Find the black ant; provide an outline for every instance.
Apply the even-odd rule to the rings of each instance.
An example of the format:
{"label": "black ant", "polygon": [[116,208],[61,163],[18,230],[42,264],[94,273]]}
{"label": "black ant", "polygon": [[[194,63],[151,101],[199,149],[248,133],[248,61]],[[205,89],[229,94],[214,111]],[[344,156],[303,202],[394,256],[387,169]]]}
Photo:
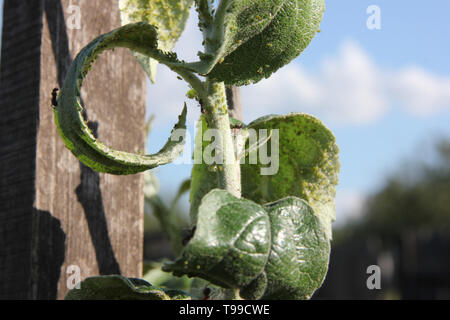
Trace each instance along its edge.
{"label": "black ant", "polygon": [[58,88],[54,88],[52,92],[52,97],[51,102],[53,107],[57,107],[58,104],[57,99],[57,94],[59,89]]}

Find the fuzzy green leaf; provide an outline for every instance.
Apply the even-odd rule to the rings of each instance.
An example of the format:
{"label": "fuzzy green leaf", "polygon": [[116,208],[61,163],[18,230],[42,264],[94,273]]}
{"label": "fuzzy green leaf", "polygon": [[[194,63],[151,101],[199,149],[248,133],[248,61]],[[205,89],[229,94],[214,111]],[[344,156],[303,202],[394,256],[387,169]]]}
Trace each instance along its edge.
{"label": "fuzzy green leaf", "polygon": [[[173,49],[177,41],[185,28],[187,20],[189,16],[189,12],[194,0],[119,0],[119,6],[121,13],[121,19],[122,25],[144,21],[158,28],[158,47],[164,51],[169,51]],[[144,69],[154,84],[156,77],[156,69],[159,61],[139,53],[134,53],[137,59]]]}
{"label": "fuzzy green leaf", "polygon": [[255,0],[251,1],[241,0],[224,0],[219,6],[213,28],[210,32],[210,44],[207,40],[207,51],[210,55],[204,55],[202,61],[196,67],[211,78],[219,81],[223,81],[228,85],[244,85],[257,82],[264,78],[268,78],[273,73],[297,57],[309,44],[318,31],[325,7],[324,0]]}
{"label": "fuzzy green leaf", "polygon": [[292,197],[262,206],[248,200],[237,198],[223,190],[214,189],[205,196],[199,208],[196,232],[177,261],[164,265],[164,270],[172,272],[177,276],[185,275],[202,278],[222,287],[241,289],[241,295],[248,299],[308,299],[321,284],[326,273],[330,248],[325,231],[310,207],[305,201]]}
{"label": "fuzzy green leaf", "polygon": [[70,290],[65,297],[65,300],[189,300],[190,298],[186,293],[176,290],[167,290],[155,287],[143,279],[128,278],[118,275],[109,275],[107,276],[102,276],[90,277],[81,282],[79,289],[75,288]]}
{"label": "fuzzy green leaf", "polygon": [[289,197],[265,205],[264,208],[269,212],[271,232],[271,252],[265,270],[267,281],[267,287],[263,295],[263,299],[309,299],[317,288],[321,286],[327,272],[330,252],[330,243],[325,230],[311,207],[303,200],[293,197]]}
{"label": "fuzzy green leaf", "polygon": [[[125,47],[154,58],[171,67],[182,67],[182,63],[177,60],[175,54],[165,53],[158,49],[156,28],[143,22],[124,26],[109,33],[100,36],[87,45],[78,55],[71,66],[59,95],[54,111],[57,128],[68,149],[85,164],[97,171],[115,174],[132,174],[150,169],[174,161],[184,150],[184,131],[175,131],[179,136],[172,135],[160,151],[152,155],[140,155],[114,150],[104,145],[96,139],[88,127],[83,115],[83,108],[80,102],[81,85],[92,64],[103,51],[117,47]],[[186,114],[187,110],[185,106],[177,124],[174,129],[185,129]]]}
{"label": "fuzzy green leaf", "polygon": [[[245,164],[241,164],[242,184],[242,196],[261,204],[271,202],[289,196],[294,196],[306,200],[312,207],[327,231],[328,236],[331,240],[331,222],[335,220],[335,187],[338,182],[338,174],[340,166],[338,157],[339,151],[334,137],[330,130],[323,125],[319,120],[309,115],[298,113],[294,113],[282,116],[269,116],[258,119],[248,125],[248,129],[254,129],[257,133],[261,129],[279,129],[279,171],[273,175],[261,175],[261,168],[268,166],[261,164],[259,155],[257,164],[250,164],[251,153],[246,159]],[[270,156],[272,141],[267,142],[267,149]]]}
{"label": "fuzzy green leaf", "polygon": [[[217,188],[219,184],[219,178],[217,170],[214,170],[214,167],[209,166],[203,162],[203,156],[204,149],[210,143],[203,139],[204,130],[207,130],[207,124],[204,116],[202,115],[197,123],[197,130],[195,139],[194,163],[191,174],[190,197],[190,215],[192,224],[195,225],[197,218],[197,212],[203,197],[213,189]],[[200,157],[202,158],[202,159],[195,159]]]}
{"label": "fuzzy green leaf", "polygon": [[188,246],[183,252],[183,258],[179,260],[168,271],[175,271],[175,275],[181,275],[186,274],[200,277],[227,288],[243,287],[263,271],[268,256],[270,237],[268,226],[268,218],[262,207],[251,201],[243,199],[238,199],[225,191],[216,189],[206,195],[200,206],[195,234]]}

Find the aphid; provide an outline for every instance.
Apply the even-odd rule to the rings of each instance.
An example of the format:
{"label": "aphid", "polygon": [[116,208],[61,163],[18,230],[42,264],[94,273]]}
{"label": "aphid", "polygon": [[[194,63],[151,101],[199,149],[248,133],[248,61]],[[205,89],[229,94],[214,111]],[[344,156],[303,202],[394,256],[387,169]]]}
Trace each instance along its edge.
{"label": "aphid", "polygon": [[57,93],[59,89],[58,88],[54,88],[52,92],[52,97],[51,102],[53,107],[57,107]]}

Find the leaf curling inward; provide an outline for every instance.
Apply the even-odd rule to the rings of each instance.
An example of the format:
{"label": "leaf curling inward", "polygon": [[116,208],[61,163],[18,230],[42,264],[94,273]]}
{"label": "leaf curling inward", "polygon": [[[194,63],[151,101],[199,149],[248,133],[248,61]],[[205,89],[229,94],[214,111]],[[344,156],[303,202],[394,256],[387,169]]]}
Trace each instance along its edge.
{"label": "leaf curling inward", "polygon": [[155,27],[145,23],[136,23],[127,25],[100,36],[87,45],[76,57],[68,72],[63,86],[58,97],[58,102],[54,110],[56,126],[68,149],[82,162],[96,171],[114,174],[132,174],[144,171],[173,161],[184,151],[184,140],[186,116],[187,109],[185,105],[168,141],[158,153],[150,155],[141,155],[115,150],[106,146],[97,140],[88,127],[82,113],[83,109],[80,102],[80,94],[82,82],[90,69],[92,64],[103,51],[117,47],[124,47],[152,57],[169,66],[182,66],[174,54],[161,52],[157,46],[157,33]]}
{"label": "leaf curling inward", "polygon": [[[119,0],[119,6],[122,25],[139,22],[146,22],[158,28],[158,48],[164,51],[168,51],[172,50],[185,28],[189,15],[190,8],[192,7],[194,0]],[[156,79],[156,72],[158,60],[152,58],[139,53],[133,53],[146,72],[152,82],[155,83]]]}
{"label": "leaf curling inward", "polygon": [[294,197],[290,197],[262,206],[246,199],[238,199],[224,190],[214,189],[204,197],[199,208],[196,232],[177,260],[164,266],[163,270],[171,272],[178,276],[185,275],[192,277],[199,277],[226,288],[240,289],[242,297],[248,299],[308,299],[322,283],[327,270],[330,249],[330,245],[324,229],[310,206],[303,200]]}

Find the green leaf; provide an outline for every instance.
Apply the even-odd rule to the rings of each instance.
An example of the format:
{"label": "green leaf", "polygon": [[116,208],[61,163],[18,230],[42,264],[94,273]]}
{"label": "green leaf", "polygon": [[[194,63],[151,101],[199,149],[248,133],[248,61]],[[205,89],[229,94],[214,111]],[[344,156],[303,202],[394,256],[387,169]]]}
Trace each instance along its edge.
{"label": "green leaf", "polygon": [[144,173],[144,197],[147,198],[151,198],[158,195],[159,189],[159,181],[156,176],[149,171],[148,171]]}
{"label": "green leaf", "polygon": [[[210,142],[202,139],[203,136],[206,130],[208,130],[208,125],[203,114],[197,124],[197,128],[195,140],[194,163],[191,174],[190,211],[190,215],[192,224],[195,225],[197,212],[202,199],[207,193],[219,186],[219,170],[217,166],[213,165],[208,165],[204,163],[202,156]],[[230,129],[245,129],[245,124],[241,121],[230,117]],[[234,132],[235,139],[239,133]],[[236,145],[235,143],[235,148],[239,149]],[[237,142],[240,139],[236,139]]]}
{"label": "green leaf", "polygon": [[251,1],[241,0],[224,0],[219,6],[214,23],[214,28],[210,33],[210,44],[207,43],[207,52],[211,55],[204,55],[201,63],[197,65],[197,68],[214,80],[223,81],[228,85],[244,85],[257,82],[264,78],[268,78],[273,73],[297,57],[310,43],[318,31],[325,7],[324,0],[255,0]]}
{"label": "green leaf", "polygon": [[241,296],[247,299],[308,299],[322,283],[327,270],[330,247],[325,231],[310,206],[303,200],[291,197],[263,206],[248,200],[237,198],[223,190],[214,189],[205,196],[199,208],[196,232],[183,251],[179,259],[164,266],[163,270],[170,271],[179,276],[199,277],[226,288],[241,289]]}
{"label": "green leaf", "polygon": [[228,288],[242,287],[249,283],[262,272],[268,258],[270,241],[269,221],[266,213],[262,207],[251,201],[234,197],[226,191],[215,189],[205,196],[199,208],[196,230],[194,236],[182,253],[182,258],[169,268],[168,264],[163,270],[174,271],[175,275],[181,275],[198,276],[215,284]]}
{"label": "green leaf", "polygon": [[194,226],[196,224],[198,208],[204,196],[213,189],[217,188],[219,184],[219,180],[218,171],[203,162],[203,153],[205,148],[210,142],[204,140],[203,137],[204,132],[208,127],[204,116],[202,115],[197,123],[197,128],[194,147],[194,163],[191,174],[190,197],[190,214],[191,222]]}
{"label": "green leaf", "polygon": [[175,207],[182,196],[190,190],[191,180],[192,179],[187,179],[183,181],[179,187],[178,191],[173,201],[172,200],[171,210],[174,210],[175,208]]}
{"label": "green leaf", "polygon": [[[186,293],[190,291],[193,279],[186,277],[175,277],[173,274],[162,271],[162,263],[152,261],[148,261],[144,262],[143,275],[143,280],[150,282],[154,286],[158,287],[162,287],[166,289],[175,289],[184,291]],[[189,296],[193,297],[192,293],[189,293]]]}
{"label": "green leaf", "polygon": [[[57,105],[54,109],[56,123],[58,130],[68,149],[86,165],[97,171],[115,174],[132,174],[150,169],[173,161],[183,152],[186,115],[187,110],[185,105],[173,132],[179,136],[172,136],[158,153],[151,155],[139,155],[115,150],[104,145],[96,139],[90,130],[83,116],[83,108],[80,102],[80,95],[82,83],[96,58],[105,50],[117,47],[124,47],[152,57],[171,67],[183,67],[174,54],[161,52],[157,46],[157,35],[155,27],[144,23],[138,23],[125,26],[103,35],[95,39],[80,52],[74,61],[68,73],[58,98]],[[183,131],[175,131],[177,129],[183,129]]]}
{"label": "green leaf", "polygon": [[[242,196],[261,204],[271,202],[289,196],[294,196],[306,200],[314,210],[324,227],[329,238],[331,239],[331,222],[335,220],[335,187],[338,182],[338,175],[340,167],[338,156],[339,152],[334,135],[319,120],[309,115],[298,113],[294,113],[282,116],[269,116],[258,119],[248,125],[248,129],[254,129],[257,133],[261,129],[274,130],[279,129],[279,171],[273,175],[261,175],[261,169],[267,166],[261,164],[259,155],[257,164],[250,164],[251,153],[245,160],[245,164],[241,164],[242,184]],[[267,145],[268,154],[271,154],[271,143],[270,139]]]}
{"label": "green leaf", "polygon": [[[173,49],[177,41],[185,28],[189,15],[189,11],[193,4],[194,0],[119,0],[119,6],[121,13],[121,19],[122,25],[144,21],[158,28],[158,48],[164,51],[169,51]],[[156,77],[156,68],[159,61],[139,53],[134,53],[137,59],[143,67],[151,80],[154,84]]]}
{"label": "green leaf", "polygon": [[265,270],[267,281],[267,288],[264,294],[264,299],[309,299],[317,288],[321,286],[327,272],[330,252],[330,243],[325,230],[319,221],[312,208],[303,200],[293,197],[289,197],[263,206],[269,212],[271,228],[271,252]]}
{"label": "green leaf", "polygon": [[[145,204],[150,206],[152,208],[152,212],[157,219],[162,229],[166,234],[171,245],[172,250],[176,256],[182,251],[182,242],[180,222],[181,217],[178,214],[176,210],[176,205],[183,194],[190,190],[190,179],[183,182],[180,186],[177,194],[172,202],[171,206],[167,207],[161,197],[156,193],[150,192],[146,192],[146,189],[152,191],[151,185],[147,187],[147,180],[144,188],[145,200]],[[147,175],[147,171],[145,178],[149,177],[153,178],[153,175]]]}
{"label": "green leaf", "polygon": [[162,199],[157,195],[149,198],[145,198],[146,203],[150,205],[153,213],[157,219],[162,229],[166,234],[171,245],[172,249],[175,254],[179,254],[182,249],[182,241],[180,229],[180,223],[179,218],[174,210],[169,209],[164,203]]}
{"label": "green leaf", "polygon": [[118,275],[109,275],[107,276],[102,276],[90,277],[81,282],[79,289],[75,288],[70,290],[65,297],[65,300],[188,300],[191,298],[184,293],[184,292],[176,290],[167,290],[155,287],[143,279],[128,278]]}

